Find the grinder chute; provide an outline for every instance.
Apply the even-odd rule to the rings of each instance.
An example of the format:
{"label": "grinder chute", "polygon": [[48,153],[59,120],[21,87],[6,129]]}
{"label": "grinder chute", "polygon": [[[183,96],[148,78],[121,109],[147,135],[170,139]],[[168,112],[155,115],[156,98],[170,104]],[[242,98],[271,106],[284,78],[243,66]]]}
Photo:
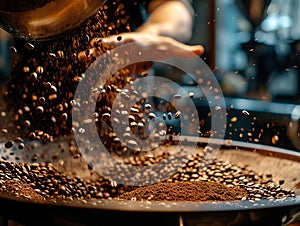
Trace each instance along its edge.
{"label": "grinder chute", "polygon": [[0,27],[17,37],[27,39],[32,39],[36,40],[43,39],[47,39],[56,36],[77,26],[94,13],[106,0],[32,0],[12,0],[8,1],[0,1]]}

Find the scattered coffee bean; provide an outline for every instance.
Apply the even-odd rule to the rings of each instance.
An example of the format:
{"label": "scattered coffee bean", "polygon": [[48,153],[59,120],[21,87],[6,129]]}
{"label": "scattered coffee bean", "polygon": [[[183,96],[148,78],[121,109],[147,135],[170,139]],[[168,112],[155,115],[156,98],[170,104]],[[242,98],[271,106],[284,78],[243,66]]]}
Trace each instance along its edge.
{"label": "scattered coffee bean", "polygon": [[172,118],[172,113],[170,112],[168,112],[168,119],[171,120]]}
{"label": "scattered coffee bean", "polygon": [[13,147],[13,141],[9,140],[10,141],[5,142],[5,148],[9,149]]}
{"label": "scattered coffee bean", "polygon": [[157,118],[155,117],[157,116],[153,113],[149,113],[148,115],[150,120]]}
{"label": "scattered coffee bean", "polygon": [[181,112],[179,111],[177,111],[174,116],[176,118],[174,119],[179,119],[181,115]]}
{"label": "scattered coffee bean", "polygon": [[34,49],[34,45],[28,42],[26,44],[25,42],[25,47],[29,50],[33,50]]}
{"label": "scattered coffee bean", "polygon": [[16,54],[17,53],[17,49],[13,46],[10,46],[9,49],[12,54]]}

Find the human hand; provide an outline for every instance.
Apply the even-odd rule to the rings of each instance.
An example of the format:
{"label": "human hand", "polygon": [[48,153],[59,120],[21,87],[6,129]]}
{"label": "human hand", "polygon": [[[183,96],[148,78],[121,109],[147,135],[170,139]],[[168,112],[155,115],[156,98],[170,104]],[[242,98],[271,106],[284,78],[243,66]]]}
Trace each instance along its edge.
{"label": "human hand", "polygon": [[128,32],[117,35],[113,35],[105,38],[96,38],[91,41],[92,48],[87,51],[79,53],[78,58],[84,60],[89,60],[93,57],[96,57],[110,50],[123,45],[131,43],[135,43],[139,45],[139,48],[147,50],[150,49],[154,54],[157,53],[159,54],[160,51],[166,51],[171,50],[172,54],[177,57],[189,58],[194,55],[201,56],[204,52],[204,48],[200,45],[196,45],[192,46],[179,42],[172,38],[164,36],[152,35],[145,32]]}
{"label": "human hand", "polygon": [[129,32],[127,33],[123,33],[119,35],[115,35],[102,39],[102,44],[105,48],[110,49],[115,48],[122,45],[134,42],[138,42],[145,49],[153,47],[155,45],[159,48],[162,44],[165,48],[169,48],[171,49],[180,55],[184,56],[186,52],[192,52],[197,55],[199,56],[203,54],[204,52],[204,48],[200,45],[190,46],[177,41],[174,39],[169,37],[163,36],[153,35],[143,32]]}

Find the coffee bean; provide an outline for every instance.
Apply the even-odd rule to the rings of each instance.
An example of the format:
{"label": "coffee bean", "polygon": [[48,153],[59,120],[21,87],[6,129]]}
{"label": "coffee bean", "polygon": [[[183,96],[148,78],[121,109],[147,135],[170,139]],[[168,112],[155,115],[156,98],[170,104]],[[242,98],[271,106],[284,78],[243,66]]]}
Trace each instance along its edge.
{"label": "coffee bean", "polygon": [[122,40],[122,36],[121,35],[117,37],[117,41],[121,41]]}
{"label": "coffee bean", "polygon": [[135,108],[131,107],[133,108],[130,108],[130,111],[134,113],[139,113],[141,111],[139,109]]}
{"label": "coffee bean", "polygon": [[9,140],[10,141],[5,142],[5,148],[9,149],[13,147],[13,141]]}
{"label": "coffee bean", "polygon": [[28,50],[33,50],[34,49],[34,45],[28,42],[27,43],[26,41],[25,46]]}
{"label": "coffee bean", "polygon": [[153,113],[149,113],[148,115],[150,120],[157,118],[155,117],[157,116]]}
{"label": "coffee bean", "polygon": [[55,53],[49,53],[49,57],[53,59],[57,58],[57,57]]}
{"label": "coffee bean", "polygon": [[64,52],[60,50],[56,52],[58,53],[57,54],[58,58],[63,58],[64,56]]}
{"label": "coffee bean", "polygon": [[19,145],[18,143],[18,148],[21,149],[23,149],[25,147],[24,143],[20,143]]}
{"label": "coffee bean", "polygon": [[42,114],[44,112],[44,108],[42,106],[38,106],[36,109],[36,111],[38,114]]}
{"label": "coffee bean", "polygon": [[132,115],[128,115],[128,118],[129,122],[134,122],[135,121],[135,117]]}
{"label": "coffee bean", "polygon": [[23,66],[23,71],[24,73],[28,73],[30,70],[30,68],[26,66],[24,68]]}
{"label": "coffee bean", "polygon": [[36,81],[38,77],[37,73],[36,72],[32,72],[30,78],[34,81]]}
{"label": "coffee bean", "polygon": [[174,116],[176,118],[174,119],[179,119],[181,115],[181,112],[179,111],[177,111]]}
{"label": "coffee bean", "polygon": [[44,68],[40,66],[39,65],[36,69],[36,73],[41,74],[44,72]]}
{"label": "coffee bean", "polygon": [[173,98],[177,100],[181,99],[181,95],[180,94],[176,94],[172,97],[175,97]]}
{"label": "coffee bean", "polygon": [[163,113],[163,120],[166,120],[167,117],[165,113]]}
{"label": "coffee bean", "polygon": [[17,49],[13,46],[10,46],[9,49],[12,54],[16,54],[17,53]]}
{"label": "coffee bean", "polygon": [[172,113],[170,112],[168,112],[168,119],[171,120],[172,118]]}
{"label": "coffee bean", "polygon": [[88,169],[91,170],[94,168],[93,164],[91,163],[88,164]]}

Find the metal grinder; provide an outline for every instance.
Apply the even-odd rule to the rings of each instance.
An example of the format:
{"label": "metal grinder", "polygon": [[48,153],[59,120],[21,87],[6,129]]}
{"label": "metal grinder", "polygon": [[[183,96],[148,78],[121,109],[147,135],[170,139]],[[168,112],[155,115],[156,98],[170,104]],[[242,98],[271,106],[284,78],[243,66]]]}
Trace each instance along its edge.
{"label": "metal grinder", "polygon": [[12,0],[8,1],[0,1],[0,27],[17,37],[25,39],[34,40],[47,39],[56,36],[77,26],[90,16],[103,4],[105,0],[28,0],[24,1],[18,0]]}

